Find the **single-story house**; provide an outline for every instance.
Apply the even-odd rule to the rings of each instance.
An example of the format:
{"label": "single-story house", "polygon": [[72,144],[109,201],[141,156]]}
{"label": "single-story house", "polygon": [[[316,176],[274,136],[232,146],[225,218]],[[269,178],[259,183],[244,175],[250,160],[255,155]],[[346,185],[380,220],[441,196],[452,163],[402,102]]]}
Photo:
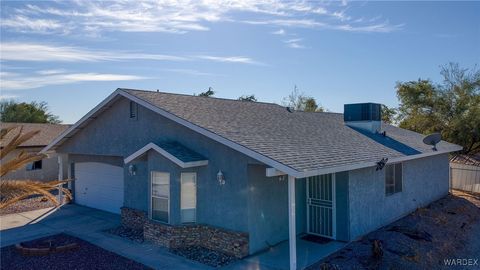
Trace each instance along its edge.
{"label": "single-story house", "polygon": [[118,89],[46,147],[43,151],[55,150],[66,155],[74,176],[74,194],[76,203],[121,214],[123,225],[144,230],[145,239],[169,247],[199,245],[241,257],[261,251],[272,245],[288,239],[290,248],[290,269],[296,269],[296,234],[311,234],[342,241],[353,240],[446,195],[449,190],[449,153],[460,150],[459,146],[442,141],[435,148],[422,142],[423,135],[380,122],[380,105],[371,103],[345,105],[345,114],[325,112],[301,112],[275,104],[127,89]]}
{"label": "single-story house", "polygon": [[[23,126],[22,133],[23,134],[33,131],[40,131],[39,133],[27,141],[23,143],[14,151],[4,158],[7,160],[16,156],[22,151],[37,153],[39,152],[69,127],[70,125],[41,123],[0,123],[0,128],[16,128],[8,134],[3,143],[9,142],[20,130]],[[28,180],[45,181],[54,180],[59,178],[59,173],[61,173],[63,178],[67,178],[67,163],[60,169],[58,161],[58,154],[53,151],[47,151],[48,157],[28,164],[24,167],[15,171],[9,173],[2,177],[2,179]],[[4,145],[0,145],[0,149],[2,149]]]}

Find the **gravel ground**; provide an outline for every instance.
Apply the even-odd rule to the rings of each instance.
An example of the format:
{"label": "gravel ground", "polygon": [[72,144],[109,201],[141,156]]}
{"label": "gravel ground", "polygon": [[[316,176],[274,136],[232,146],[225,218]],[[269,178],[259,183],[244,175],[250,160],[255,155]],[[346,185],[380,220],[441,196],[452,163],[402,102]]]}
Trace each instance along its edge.
{"label": "gravel ground", "polygon": [[139,243],[144,243],[143,230],[136,230],[122,226],[119,226],[111,229],[105,230],[105,232],[122,237]]}
{"label": "gravel ground", "polygon": [[175,249],[171,249],[170,251],[175,254],[186,258],[192,260],[214,267],[221,267],[231,263],[237,260],[236,258],[219,252],[210,250],[202,247],[196,246],[190,246],[190,247]]}
{"label": "gravel ground", "polygon": [[[445,266],[444,260],[463,258],[480,260],[480,241],[478,241],[480,234],[480,196],[471,196],[465,193],[454,191],[453,195],[449,195],[424,208],[418,209],[413,213],[389,225],[371,233],[359,240],[351,243],[341,250],[329,256],[323,260],[309,267],[308,269],[406,269],[410,270],[431,269],[452,269],[452,266]],[[375,258],[373,246],[377,239],[381,246],[377,254],[384,253]],[[458,267],[454,269],[479,269],[480,267],[475,266]]]}
{"label": "gravel ground", "polygon": [[18,270],[37,269],[43,269],[56,270],[64,269],[89,270],[94,269],[98,270],[117,269],[151,269],[139,263],[116,254],[77,238],[64,234],[60,234],[52,236],[46,237],[23,243],[28,246],[41,245],[49,239],[62,244],[76,242],[80,245],[77,249],[72,250],[61,253],[56,253],[43,256],[24,256],[17,252],[14,245],[2,248],[0,253],[1,259],[0,269]]}
{"label": "gravel ground", "polygon": [[[56,206],[51,201],[47,200],[41,196],[36,195],[31,197],[30,197],[15,203],[5,208],[1,209],[0,210],[0,216],[11,214],[24,212],[41,209],[47,208]],[[58,191],[53,191],[52,194],[56,195]]]}

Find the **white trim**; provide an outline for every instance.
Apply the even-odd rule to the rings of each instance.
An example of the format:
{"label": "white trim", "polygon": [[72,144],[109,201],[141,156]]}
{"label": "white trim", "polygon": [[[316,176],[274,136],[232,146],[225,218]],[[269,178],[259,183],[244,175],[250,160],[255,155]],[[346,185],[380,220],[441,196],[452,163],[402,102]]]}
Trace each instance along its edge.
{"label": "white trim", "polygon": [[[346,165],[333,167],[325,168],[297,173],[296,178],[302,178],[319,175],[339,172],[348,171],[365,168],[378,166],[376,162],[361,162],[363,163],[358,163],[350,165]],[[395,163],[417,159],[427,157],[454,152],[462,150],[462,147],[457,147],[447,150],[430,152],[426,153],[400,157],[398,158],[393,158],[389,159],[387,164]]]}
{"label": "white trim", "polygon": [[[297,178],[303,178],[311,176],[326,174],[363,168],[376,166],[376,162],[366,162],[350,165],[346,165],[300,172],[286,165],[230,140],[208,130],[183,119],[156,106],[146,101],[128,93],[119,88],[78,121],[71,127],[65,131],[55,139],[51,143],[41,150],[41,153],[44,153],[61,141],[66,136],[75,131],[86,121],[90,119],[95,114],[116,97],[120,95],[141,105],[163,116],[214,140],[227,146],[280,171],[284,172]],[[389,161],[396,162],[410,160],[436,155],[458,151],[462,149],[459,145],[448,150],[438,151],[432,151],[432,152],[392,159]]]}
{"label": "white trim", "polygon": [[266,168],[266,177],[269,177],[282,176],[287,174],[274,168]]}
{"label": "white trim", "polygon": [[126,158],[124,159],[124,163],[126,164],[134,160],[144,154],[148,151],[150,150],[154,150],[168,159],[182,168],[188,168],[208,165],[208,160],[204,160],[188,162],[184,162],[172,155],[162,148],[157,145],[153,143],[149,143]]}
{"label": "white trim", "polygon": [[[58,180],[63,180],[63,157],[62,155],[58,155]],[[59,185],[58,188],[58,195],[57,197],[59,204],[62,204],[63,197],[63,193],[61,189],[60,188],[64,185]]]}
{"label": "white trim", "polygon": [[296,226],[295,203],[295,177],[290,175],[288,177],[288,208],[289,216],[288,214],[289,220],[289,256],[290,270],[296,270],[297,265],[296,252]]}

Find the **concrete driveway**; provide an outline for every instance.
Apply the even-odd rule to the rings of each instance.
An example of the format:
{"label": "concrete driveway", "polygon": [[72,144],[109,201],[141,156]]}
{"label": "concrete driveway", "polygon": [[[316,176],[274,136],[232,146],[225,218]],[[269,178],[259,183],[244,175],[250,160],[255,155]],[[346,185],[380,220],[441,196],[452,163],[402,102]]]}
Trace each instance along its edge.
{"label": "concrete driveway", "polygon": [[103,232],[104,230],[120,225],[120,219],[119,215],[73,204],[69,204],[60,208],[56,208],[39,210],[17,214],[7,215],[0,217],[1,228],[0,235],[0,239],[1,247],[8,246],[22,241],[26,241],[63,232],[77,237],[108,250],[156,269],[213,269],[205,265],[175,255],[167,251],[167,249],[154,245],[146,243],[138,243]]}

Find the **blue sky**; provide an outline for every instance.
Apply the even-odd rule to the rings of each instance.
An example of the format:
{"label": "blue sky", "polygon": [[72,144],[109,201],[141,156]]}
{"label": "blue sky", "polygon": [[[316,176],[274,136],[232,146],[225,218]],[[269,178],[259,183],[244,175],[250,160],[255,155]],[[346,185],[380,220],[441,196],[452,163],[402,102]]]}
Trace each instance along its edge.
{"label": "blue sky", "polygon": [[344,103],[372,101],[392,106],[398,105],[394,87],[397,81],[415,80],[420,77],[440,81],[439,66],[453,61],[469,69],[480,62],[480,2],[396,2],[276,1],[187,1],[114,1],[104,2],[82,1],[1,1],[1,97],[21,101],[47,101],[53,113],[58,115],[66,123],[73,123],[118,87],[124,87],[190,94],[201,92],[212,86],[218,97],[235,98],[245,94],[254,94],[261,101],[280,103],[292,90],[295,84],[304,93],[315,98],[330,111],[342,112]]}

